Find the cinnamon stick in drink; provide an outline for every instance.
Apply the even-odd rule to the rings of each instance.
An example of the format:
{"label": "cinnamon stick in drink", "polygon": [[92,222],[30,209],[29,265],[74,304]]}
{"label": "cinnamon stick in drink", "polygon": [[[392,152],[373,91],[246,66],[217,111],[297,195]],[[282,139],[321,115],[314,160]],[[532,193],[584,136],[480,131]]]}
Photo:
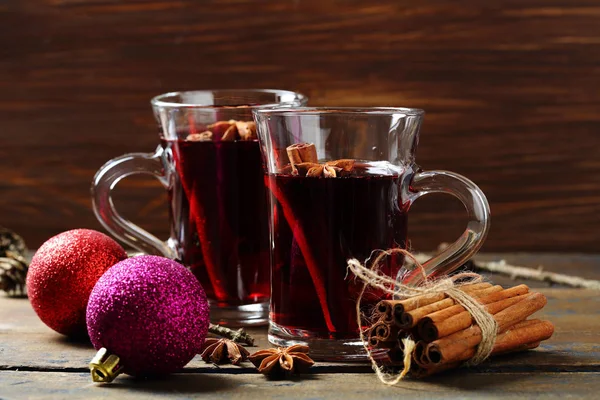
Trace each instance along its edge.
{"label": "cinnamon stick in drink", "polygon": [[267,180],[267,186],[273,195],[281,205],[285,219],[290,227],[295,227],[294,235],[304,259],[315,288],[323,314],[326,325],[330,332],[336,332],[327,300],[327,293],[325,285],[325,281],[320,271],[317,267],[316,259],[309,245],[301,225],[297,221],[286,198],[276,185]]}
{"label": "cinnamon stick in drink", "polygon": [[296,168],[296,164],[307,163],[318,163],[318,159],[317,155],[316,146],[311,143],[299,143],[291,145],[286,148],[287,154],[291,164],[293,173],[298,175],[298,171]]}

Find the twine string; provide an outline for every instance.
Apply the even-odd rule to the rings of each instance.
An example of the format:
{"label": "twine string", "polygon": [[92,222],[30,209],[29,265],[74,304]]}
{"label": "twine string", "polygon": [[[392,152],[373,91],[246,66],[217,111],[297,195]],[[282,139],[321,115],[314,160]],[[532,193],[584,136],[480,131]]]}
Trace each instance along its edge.
{"label": "twine string", "polygon": [[[404,378],[410,370],[412,363],[412,353],[416,344],[410,336],[402,339],[404,347],[403,370],[396,376],[386,373],[384,367],[379,365],[373,356],[364,335],[371,327],[363,328],[361,306],[363,295],[369,287],[377,289],[396,298],[404,299],[422,295],[444,293],[461,305],[470,313],[481,330],[482,339],[477,348],[476,353],[467,363],[471,365],[479,364],[490,355],[495,343],[498,327],[497,323],[491,314],[478,302],[471,296],[460,289],[462,285],[483,282],[481,275],[474,273],[461,273],[434,281],[428,281],[425,269],[421,263],[408,251],[404,249],[392,249],[383,251],[374,259],[370,268],[355,259],[348,259],[348,269],[355,277],[364,283],[356,302],[356,315],[360,339],[366,351],[373,368],[381,382],[388,385],[394,385]],[[395,279],[379,272],[379,266],[384,259],[392,254],[400,254],[412,260],[416,268],[420,270],[426,281],[420,286],[415,287],[406,285]]]}

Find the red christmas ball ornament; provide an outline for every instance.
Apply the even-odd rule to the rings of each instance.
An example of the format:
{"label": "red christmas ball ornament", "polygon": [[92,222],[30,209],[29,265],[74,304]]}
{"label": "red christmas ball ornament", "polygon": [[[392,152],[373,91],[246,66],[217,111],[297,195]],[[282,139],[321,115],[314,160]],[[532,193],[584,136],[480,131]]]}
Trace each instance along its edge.
{"label": "red christmas ball ornament", "polygon": [[173,260],[156,256],[136,256],[120,262],[107,271],[96,284],[90,296],[87,311],[88,333],[93,345],[99,352],[89,365],[95,382],[110,382],[121,372],[137,376],[154,376],[172,373],[186,365],[202,348],[209,326],[209,304],[202,286],[190,271]]}
{"label": "red christmas ball ornament", "polygon": [[35,254],[30,265],[26,281],[29,298],[36,313],[45,324],[54,330],[62,334],[72,336],[84,336],[86,332],[86,309],[89,296],[95,284],[105,271],[118,262],[127,258],[125,250],[115,241],[101,232],[85,229],[76,229],[59,234],[51,238],[42,245]]}

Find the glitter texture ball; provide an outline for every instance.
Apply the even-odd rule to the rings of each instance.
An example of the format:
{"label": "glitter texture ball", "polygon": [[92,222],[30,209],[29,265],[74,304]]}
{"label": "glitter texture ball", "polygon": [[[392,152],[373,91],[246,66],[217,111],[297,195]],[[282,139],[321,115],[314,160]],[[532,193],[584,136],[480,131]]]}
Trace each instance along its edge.
{"label": "glitter texture ball", "polygon": [[118,262],[127,258],[125,250],[114,240],[102,233],[92,230],[78,229],[61,233],[51,238],[42,245],[35,254],[30,265],[26,281],[29,298],[36,313],[45,324],[59,333],[71,336],[86,336],[86,308],[89,296],[95,284],[105,271]]}
{"label": "glitter texture ball", "polygon": [[209,322],[209,305],[203,288],[191,272],[176,262],[159,256],[136,256],[116,264],[99,279],[91,294],[87,310],[88,333],[93,344],[97,350],[104,347],[111,353],[119,357],[127,374],[141,376],[164,375],[175,371],[186,365],[201,349],[207,334]]}

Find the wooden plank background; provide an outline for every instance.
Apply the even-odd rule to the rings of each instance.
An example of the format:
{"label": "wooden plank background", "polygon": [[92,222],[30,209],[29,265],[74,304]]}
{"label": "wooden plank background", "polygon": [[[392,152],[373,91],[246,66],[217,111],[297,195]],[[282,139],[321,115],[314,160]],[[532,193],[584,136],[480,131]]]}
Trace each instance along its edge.
{"label": "wooden plank background", "polygon": [[[156,1],[80,0],[4,0],[0,7],[0,223],[21,232],[32,248],[62,230],[78,227],[99,228],[90,207],[89,186],[94,172],[108,159],[131,151],[151,151],[157,144],[156,128],[147,101],[155,94],[178,89],[273,87],[297,90],[309,96],[313,105],[384,105],[421,107],[427,111],[417,160],[424,169],[444,168],[460,172],[477,182],[487,194],[492,205],[493,224],[486,251],[599,251],[600,236],[600,7],[595,0],[511,0],[335,1],[301,0]],[[428,251],[443,240],[450,241],[463,229],[465,216],[458,202],[438,196],[417,201],[411,216],[410,232],[415,248]],[[163,237],[167,236],[166,196],[155,181],[131,178],[117,190],[118,204],[125,215]]]}

